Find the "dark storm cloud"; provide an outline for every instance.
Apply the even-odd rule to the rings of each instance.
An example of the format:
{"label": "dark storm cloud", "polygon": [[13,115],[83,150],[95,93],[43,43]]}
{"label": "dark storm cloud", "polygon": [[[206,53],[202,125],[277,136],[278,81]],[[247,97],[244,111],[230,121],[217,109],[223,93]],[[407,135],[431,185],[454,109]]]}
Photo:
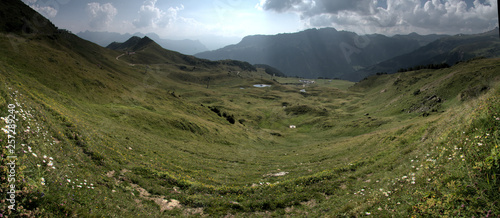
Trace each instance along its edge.
{"label": "dark storm cloud", "polygon": [[308,15],[313,16],[317,14],[326,13],[336,13],[340,11],[348,10],[357,11],[362,11],[367,12],[372,1],[368,0],[343,0],[339,1],[329,0],[268,0],[261,3],[262,8],[266,10],[272,10],[277,12],[281,12],[292,11],[303,13],[304,15]]}
{"label": "dark storm cloud", "polygon": [[277,12],[281,12],[290,11],[295,9],[299,9],[296,7],[307,5],[307,3],[302,0],[280,0],[282,1],[277,0],[273,0],[271,1],[263,1],[261,5],[264,10],[272,10]]}
{"label": "dark storm cloud", "polygon": [[263,0],[260,4],[264,10],[270,10],[282,13],[287,12],[291,12],[299,14],[303,23],[309,27],[317,27],[332,26],[338,28],[368,32],[379,32],[394,33],[414,31],[427,33],[436,32],[442,33],[473,32],[479,32],[494,28],[497,24],[497,1],[491,0],[378,0],[289,0],[285,1],[279,0]]}
{"label": "dark storm cloud", "polygon": [[324,13],[337,13],[340,11],[357,11],[365,13],[370,11],[370,6],[372,2],[373,1],[367,0],[359,0],[341,1],[323,0],[320,0],[316,1],[317,5],[317,9],[318,8]]}

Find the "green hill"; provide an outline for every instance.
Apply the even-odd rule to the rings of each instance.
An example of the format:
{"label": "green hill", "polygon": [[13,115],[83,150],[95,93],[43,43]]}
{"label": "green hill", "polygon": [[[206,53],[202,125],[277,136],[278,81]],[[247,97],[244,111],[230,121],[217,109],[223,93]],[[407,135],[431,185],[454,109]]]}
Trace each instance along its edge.
{"label": "green hill", "polygon": [[[496,216],[500,213],[498,176],[500,172],[498,143],[500,115],[499,59],[482,59],[461,63],[446,69],[413,71],[388,75],[372,76],[358,83],[336,80],[318,80],[305,86],[291,78],[276,78],[244,62],[227,60],[214,62],[161,49],[152,41],[143,45],[132,55],[98,46],[65,31],[57,31],[51,34],[3,31],[0,36],[0,115],[5,123],[0,134],[2,151],[0,186],[3,201],[0,205],[0,215],[9,217],[24,216],[49,217],[84,216],[128,217],[191,216],[397,216]],[[18,4],[19,10],[0,8],[1,14],[12,17],[19,11],[34,12],[26,6]],[[11,185],[15,185],[15,211],[9,209]],[[259,88],[255,84],[266,84],[271,86]]]}

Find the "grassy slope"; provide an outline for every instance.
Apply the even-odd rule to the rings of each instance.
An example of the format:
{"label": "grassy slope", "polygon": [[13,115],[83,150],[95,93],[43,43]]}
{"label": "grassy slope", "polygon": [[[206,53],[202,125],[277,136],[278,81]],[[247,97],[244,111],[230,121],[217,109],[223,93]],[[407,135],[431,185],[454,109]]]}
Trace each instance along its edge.
{"label": "grassy slope", "polygon": [[[498,163],[494,152],[498,142],[497,119],[499,110],[498,93],[498,59],[479,60],[436,71],[422,71],[371,77],[349,88],[347,82],[322,80],[305,88],[308,92],[300,93],[301,86],[278,84],[261,70],[252,73],[229,65],[211,65],[182,62],[183,69],[176,64],[130,65],[124,63],[142,60],[141,52],[119,60],[114,59],[121,53],[99,47],[68,35],[66,43],[44,38],[27,40],[13,35],[1,35],[0,74],[1,85],[0,115],[7,116],[7,104],[17,103],[18,123],[19,182],[15,185],[27,188],[18,197],[27,212],[48,216],[78,215],[117,216],[140,214],[148,216],[194,214],[257,216],[268,215],[340,215],[357,216],[367,214],[404,216],[415,214],[436,216],[445,214],[486,215],[489,210],[498,215],[500,211],[494,191],[498,189]],[[181,208],[162,211],[163,200],[180,200]],[[469,140],[486,145],[478,149],[462,144]],[[43,155],[53,157],[56,169],[49,167]],[[271,88],[253,88],[253,84],[272,84]],[[268,176],[280,172],[289,172],[284,177]],[[144,55],[154,55],[155,51],[145,49]],[[227,121],[230,116],[235,117],[235,125]],[[222,116],[217,115],[209,108],[217,108]],[[295,82],[277,78],[282,83]],[[289,129],[288,125],[297,125],[297,129]],[[27,146],[38,156],[33,157]],[[152,195],[145,197],[144,190]],[[41,184],[42,177],[48,182]]]}

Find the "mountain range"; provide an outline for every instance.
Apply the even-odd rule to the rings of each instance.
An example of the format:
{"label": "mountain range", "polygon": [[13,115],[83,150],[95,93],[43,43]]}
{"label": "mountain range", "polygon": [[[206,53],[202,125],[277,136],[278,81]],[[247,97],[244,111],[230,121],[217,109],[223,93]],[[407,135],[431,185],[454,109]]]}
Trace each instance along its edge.
{"label": "mountain range", "polygon": [[75,34],[81,38],[88,40],[104,47],[105,47],[114,42],[123,42],[134,36],[141,37],[147,36],[164,48],[167,49],[190,55],[208,50],[208,48],[198,40],[188,40],[190,39],[178,40],[164,39],[154,33],[143,34],[138,32],[133,34],[122,34],[114,32],[99,32],[85,31]]}
{"label": "mountain range", "polygon": [[500,57],[500,50],[499,27],[484,33],[468,35],[460,34],[441,38],[411,52],[382,62],[378,64],[368,67],[346,77],[344,79],[359,80],[369,75],[372,75],[376,72],[394,73],[402,68],[408,68],[421,65],[436,64],[446,64],[451,66],[461,61],[465,61],[473,58],[480,57],[490,58],[493,57]]}
{"label": "mountain range", "polygon": [[241,42],[235,45],[231,45],[217,50],[199,53],[194,56],[211,60],[226,59],[232,59],[248,61],[253,64],[268,64],[280,70],[289,76],[296,76],[308,78],[324,77],[329,78],[342,78],[357,70],[411,51],[442,37],[442,35],[434,35],[422,36],[414,33],[409,35],[399,35],[392,37],[388,37],[378,34],[360,36],[353,32],[339,31],[333,28],[323,28],[321,29],[310,29],[295,33],[272,35],[257,35],[244,37]]}
{"label": "mountain range", "polygon": [[289,76],[296,76],[308,78],[338,78],[357,81],[377,72],[395,72],[398,68],[424,64],[439,64],[443,62],[450,64],[479,55],[490,57],[498,56],[498,37],[494,38],[496,33],[498,36],[498,29],[483,34],[450,36],[444,35],[421,35],[414,33],[389,37],[380,34],[362,35],[345,31],[338,31],[333,28],[324,28],[322,29],[311,29],[295,33],[272,35],[257,35],[244,37],[240,43],[219,49],[195,54],[195,56],[212,60],[231,59],[247,61],[253,64],[265,64],[275,67]]}

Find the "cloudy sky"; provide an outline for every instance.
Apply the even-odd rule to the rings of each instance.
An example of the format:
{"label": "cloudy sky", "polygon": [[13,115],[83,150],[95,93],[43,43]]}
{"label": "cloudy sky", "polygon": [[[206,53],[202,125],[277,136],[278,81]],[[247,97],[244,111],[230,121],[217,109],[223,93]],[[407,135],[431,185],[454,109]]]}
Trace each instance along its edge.
{"label": "cloudy sky", "polygon": [[59,27],[68,29],[75,33],[86,30],[131,33],[139,32],[146,33],[154,32],[164,38],[175,39],[198,39],[203,42],[208,38],[225,37],[229,43],[236,43],[245,35],[288,33],[310,28],[333,27],[339,30],[353,31],[359,34],[379,33],[384,35],[405,34],[416,32],[420,34],[441,33],[448,34],[485,32],[498,26],[497,1],[493,0],[125,0],[22,0],[54,23]]}

